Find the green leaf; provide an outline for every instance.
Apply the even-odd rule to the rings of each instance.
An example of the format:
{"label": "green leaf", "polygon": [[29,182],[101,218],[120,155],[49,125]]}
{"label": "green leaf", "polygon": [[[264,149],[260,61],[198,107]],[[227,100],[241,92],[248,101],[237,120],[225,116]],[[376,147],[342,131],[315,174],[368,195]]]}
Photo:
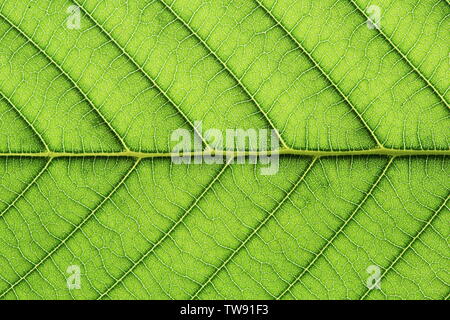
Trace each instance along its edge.
{"label": "green leaf", "polygon": [[[362,0],[228,0],[214,1],[192,0],[103,0],[44,0],[24,1],[0,0],[0,299],[386,299],[449,299],[449,251],[450,79],[448,75],[450,34],[449,3],[441,0],[380,0],[373,2]],[[226,129],[275,130],[281,145],[268,154],[281,157],[276,175],[261,175],[262,162],[252,163],[246,156],[266,154],[264,149],[216,149],[215,156],[229,156],[225,164],[176,164],[171,159],[176,142],[171,134],[180,128],[199,135],[205,149],[212,143],[204,133],[209,129],[218,129],[225,137]],[[190,148],[190,156],[204,156],[209,151]]]}

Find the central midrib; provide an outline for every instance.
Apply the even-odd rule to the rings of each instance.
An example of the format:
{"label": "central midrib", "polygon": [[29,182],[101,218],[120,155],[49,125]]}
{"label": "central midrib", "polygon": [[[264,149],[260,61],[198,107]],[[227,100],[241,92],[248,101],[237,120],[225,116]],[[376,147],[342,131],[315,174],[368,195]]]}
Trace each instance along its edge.
{"label": "central midrib", "polygon": [[0,153],[0,157],[19,157],[42,158],[73,158],[96,157],[135,158],[139,159],[152,158],[166,158],[187,156],[196,157],[214,156],[233,157],[256,156],[288,155],[299,156],[324,157],[331,156],[358,156],[371,155],[390,156],[394,157],[401,156],[450,156],[450,150],[406,150],[383,148],[377,148],[362,150],[331,151],[311,150],[301,150],[284,148],[274,151],[223,151],[219,150],[209,151],[196,151],[184,153],[164,152],[141,152],[131,151],[109,152],[55,152],[51,151],[31,153]]}

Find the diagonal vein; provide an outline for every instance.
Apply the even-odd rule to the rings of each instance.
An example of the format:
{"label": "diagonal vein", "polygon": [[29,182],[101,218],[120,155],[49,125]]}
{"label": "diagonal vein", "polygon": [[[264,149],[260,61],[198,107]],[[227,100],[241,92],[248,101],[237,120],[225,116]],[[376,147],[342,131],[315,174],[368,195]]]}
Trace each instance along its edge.
{"label": "diagonal vein", "polygon": [[10,98],[8,98],[1,90],[0,93],[0,98],[3,98],[16,112],[26,123],[28,125],[38,138],[45,148],[47,152],[50,152],[48,145],[45,141],[42,136],[39,132],[34,126],[23,114],[20,110],[20,109],[16,107],[13,103]]}
{"label": "diagonal vein", "polygon": [[267,223],[291,196],[302,182],[314,166],[318,158],[313,158],[309,165],[297,181],[278,204],[266,217],[241,243],[215,271],[208,278],[193,295],[191,299],[195,299],[212,280],[218,275],[220,271],[224,269],[227,265],[254,236],[258,233],[261,228],[267,224]]}
{"label": "diagonal vein", "polygon": [[99,300],[104,297],[120,283],[131,273],[135,270],[138,265],[139,265],[165,241],[173,232],[184,220],[189,214],[198,204],[223,174],[232,162],[234,158],[231,158],[221,169],[218,173],[209,183],[202,192],[193,202],[189,207],[183,214],[172,226],[158,241],[135,262],[133,264],[129,269],[108,288],[96,299]]}
{"label": "diagonal vein", "polygon": [[276,299],[281,299],[295,284],[299,282],[304,275],[309,272],[309,270],[315,263],[325,252],[337,237],[342,233],[345,228],[353,219],[360,210],[365,203],[373,193],[376,188],[389,169],[395,158],[396,157],[391,157],[381,173],[375,182],[374,182],[369,190],[348,218],[344,221],[340,227],[315,256],[308,264],[303,270],[287,287]]}
{"label": "diagonal vein", "polygon": [[[394,260],[385,270],[378,279],[374,285],[378,284],[400,260],[405,254],[414,244],[432,223],[446,205],[449,198],[448,195],[440,206],[432,215],[428,220],[418,232],[408,243],[400,253]],[[364,300],[371,291],[371,289],[367,289],[364,294],[360,298],[360,300]]]}
{"label": "diagonal vein", "polygon": [[269,9],[262,4],[260,0],[254,0],[265,12],[272,20],[274,23],[282,29],[297,46],[307,57],[310,61],[321,73],[331,85],[351,108],[365,128],[366,128],[380,149],[384,148],[383,144],[379,140],[375,133],[371,128],[358,110],[353,104],[347,96],[334,81],[331,77],[320,65],[315,59],[312,55],[289,30],[275,17]]}
{"label": "diagonal vein", "polygon": [[39,172],[16,197],[1,213],[0,211],[0,218],[2,218],[7,211],[16,204],[19,199],[23,197],[26,193],[39,179],[42,175],[48,168],[53,159],[54,158],[49,158],[49,159],[43,167]]}
{"label": "diagonal vein", "polygon": [[17,26],[7,17],[0,11],[0,17],[6,22],[13,28],[30,43],[42,54],[56,67],[81,95],[84,99],[96,113],[107,126],[112,133],[126,151],[130,150],[123,139],[95,105],[93,102],[72,77],[64,70],[62,65],[58,64],[45,50],[45,48],[41,48],[35,41]]}
{"label": "diagonal vein", "polygon": [[[381,28],[376,28],[379,32],[383,39],[389,43],[402,58],[414,71],[432,90],[439,98],[444,104],[448,108],[450,108],[449,104],[444,97],[439,91],[432,83],[412,62],[401,50],[385,33]],[[366,19],[370,20],[370,18],[358,5],[354,0],[348,0],[362,16]]]}
{"label": "diagonal vein", "polygon": [[72,230],[59,244],[50,251],[37,263],[15,282],[11,285],[3,292],[0,295],[0,299],[1,299],[23,281],[31,274],[36,270],[57,251],[70,239],[93,217],[96,213],[115,193],[125,182],[141,161],[139,158],[131,167],[117,184],[91,212],[77,225]]}
{"label": "diagonal vein", "polygon": [[173,106],[176,110],[181,116],[190,126],[194,131],[202,140],[202,141],[207,148],[208,144],[198,129],[181,109],[169,95],[167,91],[163,90],[156,80],[151,77],[144,68],[144,66],[141,66],[126,50],[111,34],[111,33],[104,28],[102,24],[101,24],[94,18],[92,14],[87,11],[77,0],[72,0],[100,30],[122,53],[135,67],[135,68],[149,80],[153,87],[155,87]]}
{"label": "diagonal vein", "polygon": [[247,88],[237,76],[231,69],[209,45],[206,40],[201,37],[197,31],[196,31],[173,9],[171,5],[166,4],[165,0],[159,0],[175,17],[178,20],[186,27],[207,50],[221,65],[227,72],[237,83],[239,86],[250,99],[254,104],[273,130],[275,130],[279,140],[283,147],[287,149],[289,148],[284,140],[281,135],[276,128],[273,122],[268,115],[261,106],[261,105],[256,99],[255,95],[250,92]]}

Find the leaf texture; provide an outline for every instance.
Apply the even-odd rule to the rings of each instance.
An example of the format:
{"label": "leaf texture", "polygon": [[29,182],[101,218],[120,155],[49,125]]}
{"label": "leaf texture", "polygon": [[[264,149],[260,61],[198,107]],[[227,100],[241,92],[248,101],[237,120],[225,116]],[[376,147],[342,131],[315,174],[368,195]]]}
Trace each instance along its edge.
{"label": "leaf texture", "polygon": [[[449,227],[450,153],[449,2],[440,0],[376,0],[383,13],[378,28],[369,28],[371,2],[364,0],[226,0],[214,1],[192,0],[72,0],[0,0],[0,299],[449,299]],[[175,164],[170,159],[175,144],[170,134],[181,128],[200,135],[206,148],[211,143],[202,133],[208,129],[275,129],[280,142],[280,169],[276,175],[260,175],[261,163],[236,163],[239,150],[216,150],[233,157],[223,164]],[[82,287],[73,291],[67,287],[68,266],[80,266]],[[380,269],[380,289],[367,288],[369,265]],[[80,10],[80,28],[67,28],[68,10],[73,5]]]}

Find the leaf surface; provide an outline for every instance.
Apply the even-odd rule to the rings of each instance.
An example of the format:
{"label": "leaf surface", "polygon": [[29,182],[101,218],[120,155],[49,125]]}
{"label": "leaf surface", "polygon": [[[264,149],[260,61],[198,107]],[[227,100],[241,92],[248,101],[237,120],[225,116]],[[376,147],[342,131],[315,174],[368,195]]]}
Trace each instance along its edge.
{"label": "leaf surface", "polygon": [[[377,0],[382,13],[379,28],[370,28],[372,2],[364,0],[239,0],[227,1],[175,0],[138,1],[44,0],[28,1],[0,0],[0,299],[394,299],[449,299],[449,145],[449,3],[441,0]],[[280,163],[277,175],[261,176],[262,163],[176,164],[170,161],[173,149],[172,132],[181,128],[200,135],[205,145],[212,143],[202,134],[209,129],[217,129],[225,135],[227,129],[275,129],[280,140]],[[69,266],[80,266],[82,287],[72,291],[67,287]],[[80,28],[67,28],[68,8],[75,5],[81,12]],[[379,289],[367,288],[371,265],[380,269]],[[217,150],[233,160],[252,151]],[[205,152],[192,149],[192,153],[204,156]]]}

